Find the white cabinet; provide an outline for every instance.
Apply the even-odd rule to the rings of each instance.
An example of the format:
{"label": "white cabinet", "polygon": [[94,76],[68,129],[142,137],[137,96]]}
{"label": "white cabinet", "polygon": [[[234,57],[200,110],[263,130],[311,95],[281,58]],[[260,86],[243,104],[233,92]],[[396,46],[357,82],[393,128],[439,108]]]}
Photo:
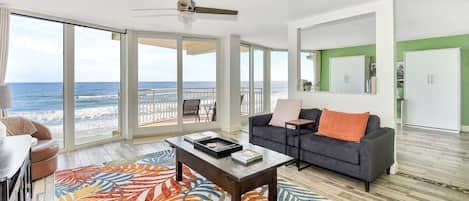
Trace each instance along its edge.
{"label": "white cabinet", "polygon": [[329,89],[330,92],[341,93],[365,93],[366,80],[368,79],[368,72],[369,60],[367,56],[350,56],[348,57],[340,57],[330,58],[329,63],[329,80],[330,84]]}
{"label": "white cabinet", "polygon": [[406,112],[405,122],[407,126],[421,127],[433,129],[440,129],[455,132],[459,132],[461,128],[461,68],[460,49],[458,48],[408,52],[405,53],[405,78],[404,91],[406,102]]}

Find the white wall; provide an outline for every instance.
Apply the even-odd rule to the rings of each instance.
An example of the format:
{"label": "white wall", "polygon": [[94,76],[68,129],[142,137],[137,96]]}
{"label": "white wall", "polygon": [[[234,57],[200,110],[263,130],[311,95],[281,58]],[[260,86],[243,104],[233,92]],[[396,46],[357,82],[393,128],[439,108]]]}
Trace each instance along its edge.
{"label": "white wall", "polygon": [[[395,105],[394,100],[394,82],[395,78],[394,73],[395,41],[394,10],[394,0],[380,0],[379,2],[371,3],[339,10],[314,16],[293,22],[289,24],[288,40],[289,44],[289,98],[303,100],[304,107],[309,108],[326,108],[347,112],[364,112],[368,111],[381,117],[382,126],[391,127],[395,127],[394,116],[394,109]],[[376,43],[377,67],[377,92],[375,95],[359,94],[335,94],[324,92],[320,92],[314,93],[297,91],[297,87],[299,59],[298,55],[301,42],[300,41],[299,29],[321,24],[332,21],[371,13],[376,13]]]}

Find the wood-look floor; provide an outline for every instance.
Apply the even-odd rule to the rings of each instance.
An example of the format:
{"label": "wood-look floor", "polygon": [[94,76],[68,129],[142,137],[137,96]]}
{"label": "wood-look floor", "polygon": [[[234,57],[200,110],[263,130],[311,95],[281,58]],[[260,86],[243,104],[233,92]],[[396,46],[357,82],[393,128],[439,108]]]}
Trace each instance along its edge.
{"label": "wood-look floor", "polygon": [[[429,180],[457,186],[467,189],[469,185],[469,133],[460,135],[412,129],[397,130],[399,172],[402,174],[390,175],[384,175],[372,184],[370,193],[364,192],[363,182],[316,167],[311,167],[299,172],[292,166],[279,168],[279,177],[290,181],[327,197],[332,200],[408,200],[413,201],[432,200],[447,200],[456,201],[469,200],[469,194],[454,190],[406,176],[411,175],[425,178]],[[67,153],[59,154],[59,170],[93,164],[100,164],[104,161],[132,158],[136,156],[155,152],[170,148],[167,144],[163,142],[164,136],[112,143]],[[52,175],[33,183],[33,201],[49,201],[54,200],[54,179]],[[243,132],[239,134],[226,134],[230,137],[246,140],[247,134]]]}

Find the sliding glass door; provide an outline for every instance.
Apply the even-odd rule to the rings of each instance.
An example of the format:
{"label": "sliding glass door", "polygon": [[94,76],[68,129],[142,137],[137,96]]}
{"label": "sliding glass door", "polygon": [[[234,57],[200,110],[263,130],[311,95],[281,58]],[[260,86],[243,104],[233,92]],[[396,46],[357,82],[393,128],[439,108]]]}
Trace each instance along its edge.
{"label": "sliding glass door", "polygon": [[75,144],[79,145],[98,141],[116,136],[120,136],[119,111],[120,95],[120,40],[112,40],[112,32],[80,27],[75,27],[75,90],[75,124]]}
{"label": "sliding glass door", "polygon": [[137,63],[138,65],[138,105],[136,113],[138,120],[136,135],[139,135],[140,132],[149,133],[179,132],[200,124],[209,124],[217,121],[217,89],[218,39],[188,38],[180,36],[154,35],[145,34],[137,34],[138,45],[137,49],[138,59]]}
{"label": "sliding glass door", "polygon": [[171,126],[178,125],[178,86],[177,82],[178,78],[177,39],[147,38],[138,38],[138,127],[150,127]]}
{"label": "sliding glass door", "polygon": [[265,65],[264,61],[265,57],[265,50],[262,48],[249,45],[241,45],[240,50],[240,76],[241,98],[241,116],[257,114],[264,112],[265,100],[264,96],[265,90],[265,82],[264,84],[265,76]]}
{"label": "sliding glass door", "polygon": [[31,119],[44,125],[50,129],[53,138],[59,142],[60,147],[64,147],[64,136],[63,121],[64,123],[63,108],[64,104],[63,99],[63,28],[62,24],[53,22],[12,15],[10,23],[10,33],[9,54],[6,79],[6,83],[11,86],[13,95],[13,106],[9,110],[9,116],[19,116]]}
{"label": "sliding glass door", "polygon": [[278,99],[288,99],[288,51],[272,51],[271,54],[271,71],[270,69],[271,75],[271,111],[274,111]]}
{"label": "sliding glass door", "polygon": [[252,75],[253,80],[252,87],[253,102],[252,108],[253,106],[252,113],[254,114],[263,113],[264,111],[264,50],[259,48],[255,48],[253,52],[254,52],[253,63],[253,77]]}
{"label": "sliding glass door", "polygon": [[96,143],[103,140],[121,136],[120,112],[121,76],[121,44],[120,35],[112,32],[54,22],[16,15],[11,15],[9,62],[7,68],[6,82],[13,87],[13,106],[10,110],[9,116],[19,116],[27,118],[45,125],[51,132],[53,139],[59,142],[61,148],[70,150],[87,143]]}
{"label": "sliding glass door", "polygon": [[183,81],[182,112],[184,124],[205,123],[213,122],[217,120],[216,105],[216,99],[217,61],[217,40],[199,39],[183,39],[182,45],[183,49],[183,69],[182,67],[183,73],[182,77]]}
{"label": "sliding glass door", "polygon": [[251,55],[250,51],[250,47],[248,46],[241,45],[240,48],[240,90],[241,98],[240,96],[241,102],[241,116],[246,116],[250,114],[250,96],[251,92],[250,83],[250,55]]}

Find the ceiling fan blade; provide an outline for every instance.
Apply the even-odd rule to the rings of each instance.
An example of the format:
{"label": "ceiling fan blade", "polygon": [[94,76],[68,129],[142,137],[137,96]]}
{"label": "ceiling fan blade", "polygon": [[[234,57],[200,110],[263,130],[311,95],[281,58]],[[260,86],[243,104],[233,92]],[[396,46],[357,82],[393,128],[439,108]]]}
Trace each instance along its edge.
{"label": "ceiling fan blade", "polygon": [[238,17],[237,15],[218,15],[202,13],[196,13],[195,18],[195,19],[200,20],[205,20],[228,21],[237,21]]}
{"label": "ceiling fan blade", "polygon": [[214,14],[231,15],[238,15],[238,11],[236,10],[219,9],[217,8],[199,7],[195,7],[194,10],[195,13],[199,13]]}
{"label": "ceiling fan blade", "polygon": [[173,11],[178,9],[175,8],[142,8],[138,9],[131,9],[131,11]]}

